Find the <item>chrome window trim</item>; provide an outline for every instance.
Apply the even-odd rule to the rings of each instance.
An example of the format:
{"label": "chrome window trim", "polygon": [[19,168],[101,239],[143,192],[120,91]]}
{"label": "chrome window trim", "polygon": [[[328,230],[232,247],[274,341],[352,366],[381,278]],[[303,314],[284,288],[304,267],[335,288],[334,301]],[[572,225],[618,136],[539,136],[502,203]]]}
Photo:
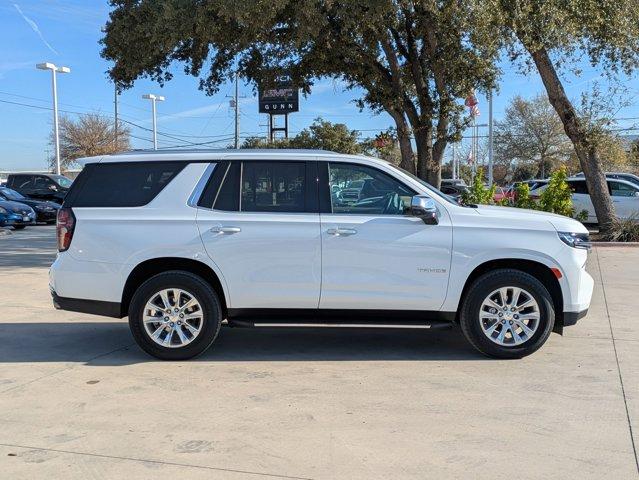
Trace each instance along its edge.
{"label": "chrome window trim", "polygon": [[216,162],[210,162],[202,175],[196,185],[192,192],[187,201],[187,205],[193,208],[198,208],[198,203],[201,196],[205,187],[209,180],[217,164]]}

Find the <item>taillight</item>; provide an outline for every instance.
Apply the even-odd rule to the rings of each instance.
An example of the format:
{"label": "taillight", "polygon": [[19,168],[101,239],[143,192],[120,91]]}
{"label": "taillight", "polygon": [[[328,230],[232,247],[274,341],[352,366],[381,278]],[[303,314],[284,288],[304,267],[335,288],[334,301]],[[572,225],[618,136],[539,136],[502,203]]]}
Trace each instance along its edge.
{"label": "taillight", "polygon": [[69,248],[73,236],[76,220],[71,208],[62,208],[58,211],[56,227],[58,251],[63,252]]}

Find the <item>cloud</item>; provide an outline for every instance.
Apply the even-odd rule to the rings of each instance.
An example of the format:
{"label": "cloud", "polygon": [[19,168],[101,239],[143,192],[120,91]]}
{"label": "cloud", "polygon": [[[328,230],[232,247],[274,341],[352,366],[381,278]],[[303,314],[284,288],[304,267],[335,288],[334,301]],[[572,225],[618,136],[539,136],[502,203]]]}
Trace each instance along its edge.
{"label": "cloud", "polygon": [[4,78],[5,74],[11,71],[20,70],[28,68],[33,68],[36,62],[34,59],[30,61],[21,61],[17,62],[7,61],[0,61],[0,79]]}
{"label": "cloud", "polygon": [[13,5],[17,11],[34,32],[39,36],[41,40],[47,48],[55,54],[58,55],[58,53],[49,43],[44,37],[38,26],[35,21],[34,21],[25,15],[17,4],[13,3]]}

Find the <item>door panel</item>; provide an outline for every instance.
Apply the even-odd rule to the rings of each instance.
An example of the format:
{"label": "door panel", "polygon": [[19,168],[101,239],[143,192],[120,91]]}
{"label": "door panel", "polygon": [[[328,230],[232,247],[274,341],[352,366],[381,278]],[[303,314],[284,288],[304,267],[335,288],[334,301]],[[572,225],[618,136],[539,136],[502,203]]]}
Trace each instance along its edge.
{"label": "door panel", "polygon": [[446,296],[451,256],[452,231],[448,218],[443,214],[439,225],[427,225],[419,218],[397,215],[380,216],[321,214],[322,236],[322,289],[320,308],[423,310],[439,310]]}
{"label": "door panel", "polygon": [[232,308],[317,308],[319,300],[321,265],[319,214],[289,213],[264,214],[260,213],[227,212],[199,209],[197,219],[198,227],[208,255],[222,271],[229,289]]}

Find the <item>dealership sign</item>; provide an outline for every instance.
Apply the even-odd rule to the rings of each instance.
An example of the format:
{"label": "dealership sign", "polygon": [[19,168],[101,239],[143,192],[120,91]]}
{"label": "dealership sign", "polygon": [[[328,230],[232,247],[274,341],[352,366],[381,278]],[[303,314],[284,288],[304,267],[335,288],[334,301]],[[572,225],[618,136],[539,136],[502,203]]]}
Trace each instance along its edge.
{"label": "dealership sign", "polygon": [[285,114],[299,111],[299,94],[298,89],[292,87],[292,85],[289,80],[278,82],[274,88],[266,89],[260,88],[258,92],[259,106],[259,113],[280,114]]}

